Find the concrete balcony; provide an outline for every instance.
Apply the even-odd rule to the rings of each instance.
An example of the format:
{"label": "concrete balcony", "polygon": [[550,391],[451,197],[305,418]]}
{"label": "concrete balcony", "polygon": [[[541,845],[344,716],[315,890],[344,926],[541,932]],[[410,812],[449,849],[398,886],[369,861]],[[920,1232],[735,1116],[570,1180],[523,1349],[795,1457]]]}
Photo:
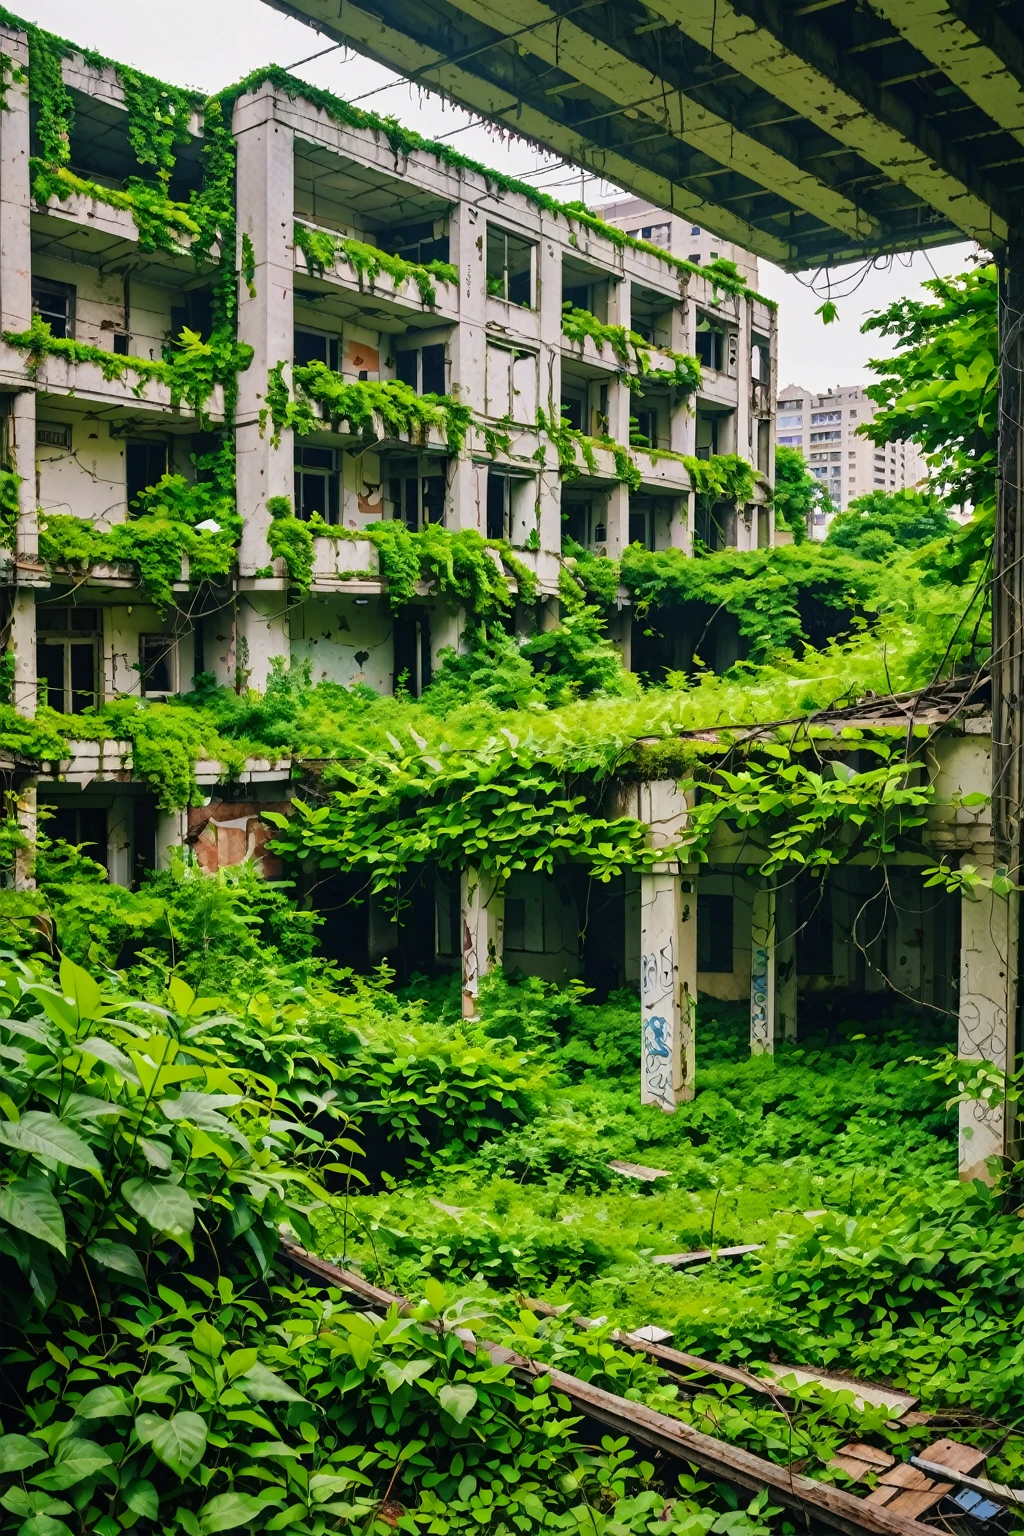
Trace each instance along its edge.
{"label": "concrete balcony", "polygon": [[[104,201],[70,189],[63,199],[54,193],[45,203],[34,203],[31,218],[32,241],[38,254],[60,259],[85,261],[103,266],[123,260],[139,261],[139,232],[130,209],[114,207]],[[181,273],[183,277],[194,276],[197,264],[190,252],[195,237],[185,229],[174,233],[174,249],[145,251],[143,258],[146,264]],[[215,247],[209,260],[200,263],[200,270],[213,268],[220,251]]]}
{"label": "concrete balcony", "polygon": [[[322,433],[333,441],[377,449],[393,447],[420,452],[436,453],[447,456],[450,452],[445,432],[441,424],[432,424],[422,433],[406,431],[396,433],[389,428],[379,413],[373,413],[370,431],[356,431],[346,419],[334,426],[327,417],[323,406],[313,401],[313,407],[323,420]],[[315,432],[306,441],[313,442],[321,435]]]}
{"label": "concrete balcony", "polygon": [[311,587],[313,591],[324,593],[354,593],[372,595],[379,593],[382,589],[377,548],[369,539],[338,538],[327,535],[314,537],[314,560]]}
{"label": "concrete balcony", "polygon": [[303,287],[326,293],[340,293],[358,310],[365,310],[371,315],[392,317],[405,322],[413,316],[427,316],[439,322],[455,323],[459,316],[459,286],[429,275],[436,296],[433,304],[425,302],[413,275],[398,283],[385,271],[379,272],[373,280],[363,276],[339,252],[332,267],[310,269],[302,250],[297,244],[294,249],[295,272]]}
{"label": "concrete balcony", "polygon": [[[669,494],[685,495],[691,488],[690,477],[686,467],[679,459],[661,456],[639,448],[631,448],[626,451],[642,476],[644,489]],[[584,443],[574,442],[575,461],[578,471],[578,482],[602,483],[617,482],[621,479],[614,448],[589,439],[589,454],[585,454]]]}
{"label": "concrete balcony", "polygon": [[[132,370],[130,358],[115,359],[127,365],[121,377],[105,378],[103,367],[96,361],[75,361],[58,353],[40,357],[35,367],[31,366],[28,353],[6,343],[0,343],[0,382],[19,390],[34,387],[38,394],[69,398],[84,404],[130,411],[134,417],[140,413],[169,416],[178,421],[199,421],[196,413],[185,401],[172,406],[170,385],[162,379],[136,375]],[[224,420],[223,388],[216,386],[205,403],[204,414],[209,421],[218,423]]]}

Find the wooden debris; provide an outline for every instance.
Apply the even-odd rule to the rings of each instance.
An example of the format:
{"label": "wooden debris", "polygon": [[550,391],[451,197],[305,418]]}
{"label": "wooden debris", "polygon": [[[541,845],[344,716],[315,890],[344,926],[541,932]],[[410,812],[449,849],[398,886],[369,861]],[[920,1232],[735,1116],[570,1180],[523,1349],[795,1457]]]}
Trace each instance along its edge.
{"label": "wooden debris", "polygon": [[843,1470],[856,1481],[865,1481],[870,1474],[884,1472],[895,1465],[895,1458],[886,1452],[869,1445],[853,1442],[840,1448],[836,1455],[828,1464],[830,1468]]}
{"label": "wooden debris", "polygon": [[646,1182],[652,1182],[657,1179],[670,1176],[670,1171],[654,1168],[639,1164],[623,1161],[611,1161],[606,1165],[612,1170],[623,1176],[640,1180]]}
{"label": "wooden debris", "polygon": [[779,1383],[788,1378],[793,1378],[798,1386],[812,1384],[833,1392],[851,1390],[854,1394],[854,1405],[861,1410],[868,1406],[888,1408],[893,1418],[899,1418],[915,1407],[919,1399],[899,1390],[819,1372],[811,1368],[765,1363],[760,1368],[772,1382]]}
{"label": "wooden debris", "polygon": [[633,1337],[647,1344],[657,1345],[667,1343],[673,1336],[672,1331],[661,1328],[655,1325],[647,1325],[633,1331]]}
{"label": "wooden debris", "polygon": [[[1024,1508],[1024,1488],[1015,1488],[1009,1485],[997,1483],[987,1478],[971,1476],[952,1467],[949,1475],[957,1485],[975,1492]],[[927,1474],[942,1474],[946,1469],[939,1464],[922,1457],[913,1456],[910,1463]]]}
{"label": "wooden debris", "polygon": [[765,1245],[761,1243],[718,1248],[713,1250],[701,1250],[687,1253],[660,1255],[652,1258],[653,1263],[677,1267],[719,1259],[737,1257],[762,1249]]}
{"label": "wooden debris", "polygon": [[[677,1461],[691,1463],[712,1476],[755,1493],[767,1488],[778,1502],[849,1536],[934,1536],[929,1528],[895,1511],[756,1456],[742,1448],[703,1433],[682,1422],[633,1401],[626,1400],[572,1376],[487,1341],[466,1342],[466,1347],[489,1356],[493,1364],[508,1363],[518,1381],[531,1384],[541,1375],[570,1400],[572,1408],[626,1436]],[[281,1242],[281,1256],[299,1270],[329,1286],[340,1288],[376,1305],[393,1306],[406,1315],[414,1309],[406,1299],[376,1287],[357,1276],[317,1258],[288,1241]],[[439,1330],[439,1322],[425,1324]]]}
{"label": "wooden debris", "polygon": [[[878,1487],[867,1496],[865,1503],[883,1507],[893,1514],[915,1519],[931,1510],[953,1489],[954,1483],[929,1476],[917,1466],[907,1463],[897,1465],[881,1474]],[[971,1473],[985,1461],[985,1452],[943,1438],[927,1447],[919,1459],[939,1467],[947,1467],[961,1473]]]}

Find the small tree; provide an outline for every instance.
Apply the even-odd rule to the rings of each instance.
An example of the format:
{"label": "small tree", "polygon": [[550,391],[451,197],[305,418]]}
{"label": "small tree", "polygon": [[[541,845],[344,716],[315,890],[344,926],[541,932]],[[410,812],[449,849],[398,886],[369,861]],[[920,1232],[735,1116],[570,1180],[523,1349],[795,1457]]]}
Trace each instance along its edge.
{"label": "small tree", "polygon": [[798,449],[781,445],[776,448],[774,498],[776,521],[792,532],[794,541],[801,544],[807,537],[811,518],[815,510],[823,502],[824,489],[808,471],[803,455]]}
{"label": "small tree", "polygon": [[958,531],[958,525],[949,517],[934,493],[906,489],[890,493],[873,491],[852,500],[847,510],[834,517],[826,542],[866,559],[884,560],[898,549],[915,549]]}

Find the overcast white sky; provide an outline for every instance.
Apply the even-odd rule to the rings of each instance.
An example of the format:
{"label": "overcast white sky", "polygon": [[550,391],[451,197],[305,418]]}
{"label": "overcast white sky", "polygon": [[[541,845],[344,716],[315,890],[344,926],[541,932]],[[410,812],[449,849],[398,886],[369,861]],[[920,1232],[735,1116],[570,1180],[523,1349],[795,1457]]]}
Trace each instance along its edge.
{"label": "overcast white sky", "polygon": [[[457,108],[448,107],[365,58],[336,51],[308,63],[298,63],[329,45],[303,24],[284,16],[258,0],[176,0],[170,5],[156,5],[153,0],[22,0],[18,13],[44,27],[167,80],[210,92],[233,82],[260,65],[275,62],[353,102],[364,98],[367,107],[393,115],[420,131],[436,136],[455,134],[454,142],[469,155],[548,188],[568,201],[581,195],[580,172],[563,166],[529,146],[487,130]],[[855,293],[839,302],[840,319],[825,329],[814,313],[825,293],[814,295],[802,280],[761,263],[761,289],[780,303],[780,383],[798,382],[813,390],[868,380],[867,358],[881,350],[878,340],[859,335],[863,315],[913,291],[935,270],[946,275],[965,268],[972,248],[965,244],[889,262],[869,272]],[[591,207],[614,190],[593,181],[584,186]],[[840,292],[852,271],[844,267],[833,276]]]}

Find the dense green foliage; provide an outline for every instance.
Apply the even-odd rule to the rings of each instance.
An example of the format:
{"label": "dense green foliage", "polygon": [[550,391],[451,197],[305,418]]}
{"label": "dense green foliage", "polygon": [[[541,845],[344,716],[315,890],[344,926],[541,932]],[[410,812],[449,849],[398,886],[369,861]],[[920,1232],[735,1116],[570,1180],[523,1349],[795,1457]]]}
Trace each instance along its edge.
{"label": "dense green foliage", "polygon": [[442,428],[449,453],[457,454],[463,445],[471,414],[469,408],[447,396],[420,394],[399,380],[373,381],[348,381],[319,361],[290,369],[294,398],[285,375],[285,364],[281,361],[271,371],[266,394],[266,404],[260,415],[261,429],[265,429],[268,421],[273,425],[273,441],[279,441],[281,432],[291,428],[301,436],[324,429],[325,422],[336,430],[344,423],[352,433],[375,440],[379,418],[386,435],[411,438],[415,444],[426,444],[430,427]]}
{"label": "dense green foliage", "polygon": [[792,533],[794,542],[801,543],[806,540],[814,511],[821,503],[823,487],[809,473],[800,450],[777,444],[775,454],[775,477],[773,498],[777,528],[787,529]]}
{"label": "dense green foliage", "polygon": [[415,284],[423,304],[432,308],[436,303],[436,281],[458,286],[458,269],[450,263],[437,261],[425,263],[412,262],[386,252],[372,245],[322,229],[313,229],[298,223],[294,226],[295,245],[301,250],[311,275],[321,274],[341,260],[348,264],[356,272],[361,286],[365,282],[371,291],[380,272],[385,272],[399,289],[410,278]]}
{"label": "dense green foliage", "polygon": [[948,539],[958,533],[960,525],[950,518],[934,493],[906,489],[893,492],[873,491],[852,500],[846,511],[836,514],[830,525],[826,543],[858,555],[862,559],[883,561],[890,559],[898,549],[916,549],[941,538]]}

